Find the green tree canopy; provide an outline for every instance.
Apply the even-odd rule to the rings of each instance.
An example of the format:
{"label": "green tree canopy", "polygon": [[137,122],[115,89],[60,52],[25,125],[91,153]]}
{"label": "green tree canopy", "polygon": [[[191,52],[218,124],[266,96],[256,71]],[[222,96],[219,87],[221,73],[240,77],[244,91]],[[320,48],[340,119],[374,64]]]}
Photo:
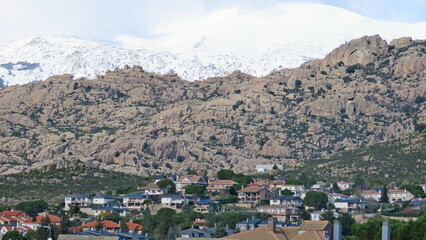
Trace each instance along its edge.
{"label": "green tree canopy", "polygon": [[22,240],[25,238],[17,231],[8,231],[7,233],[3,235],[2,240]]}
{"label": "green tree canopy", "polygon": [[282,191],[281,189],[281,195],[286,196],[291,196],[295,194],[290,190],[288,189],[283,189]]}
{"label": "green tree canopy", "polygon": [[174,192],[175,188],[175,185],[172,180],[168,179],[164,179],[159,181],[158,180],[157,184],[160,188],[164,189],[168,189],[170,193],[171,192]]}
{"label": "green tree canopy", "polygon": [[19,203],[16,207],[17,210],[20,210],[27,213],[28,215],[32,217],[37,216],[38,213],[46,211],[48,207],[48,204],[43,200],[34,200],[32,201],[27,201]]}
{"label": "green tree canopy", "polygon": [[150,235],[152,234],[153,226],[153,222],[150,210],[149,208],[146,208],[143,213],[143,217],[142,224],[143,228],[142,229],[142,233],[144,234],[148,233]]}
{"label": "green tree canopy", "polygon": [[402,186],[401,185],[401,189],[405,189],[411,193],[416,197],[424,197],[426,195],[421,186],[413,184],[406,184]]}
{"label": "green tree canopy", "polygon": [[381,194],[380,202],[383,203],[389,203],[388,192],[387,187],[385,184],[383,187],[383,190]]}
{"label": "green tree canopy", "polygon": [[309,191],[306,195],[303,201],[304,205],[311,207],[312,207],[317,210],[319,210],[323,208],[326,208],[326,205],[328,201],[328,196],[324,193],[323,192]]}
{"label": "green tree canopy", "polygon": [[347,213],[343,213],[336,219],[339,220],[341,222],[342,228],[342,234],[346,236],[348,235],[352,235],[351,230],[352,225],[356,223],[355,219],[353,218],[351,214]]}
{"label": "green tree canopy", "polygon": [[165,239],[167,235],[168,229],[174,226],[173,216],[176,214],[175,210],[168,208],[161,208],[157,213],[155,217],[156,222],[154,232],[154,237],[157,239]]}
{"label": "green tree canopy", "polygon": [[298,179],[288,179],[287,181],[286,179],[286,184],[295,185],[303,185],[302,181],[301,181]]}
{"label": "green tree canopy", "polygon": [[227,169],[222,169],[217,172],[217,178],[221,180],[231,180],[234,176],[235,175],[234,171]]}
{"label": "green tree canopy", "polygon": [[203,196],[205,192],[205,190],[204,186],[193,184],[186,186],[185,189],[185,193],[190,194],[194,194],[198,196]]}

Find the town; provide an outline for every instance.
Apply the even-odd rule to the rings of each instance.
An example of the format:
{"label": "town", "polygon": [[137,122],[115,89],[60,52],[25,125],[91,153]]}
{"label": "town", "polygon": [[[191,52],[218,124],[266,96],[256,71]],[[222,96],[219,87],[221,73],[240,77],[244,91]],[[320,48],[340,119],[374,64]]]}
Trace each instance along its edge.
{"label": "town", "polygon": [[260,239],[274,236],[280,239],[343,239],[363,239],[350,237],[365,233],[361,230],[357,234],[355,229],[362,229],[363,224],[379,219],[380,233],[389,232],[382,235],[382,239],[390,239],[390,222],[409,217],[411,222],[418,217],[423,221],[426,207],[426,184],[422,185],[407,184],[392,188],[385,185],[381,188],[369,189],[361,184],[347,181],[332,182],[316,181],[309,185],[304,184],[298,179],[271,179],[275,170],[284,166],[273,165],[259,168],[257,178],[225,169],[218,171],[215,177],[208,177],[202,172],[189,171],[187,175],[161,174],[153,176],[150,183],[137,187],[136,191],[121,193],[99,193],[95,195],[86,193],[75,193],[63,197],[64,201],[54,206],[50,206],[43,200],[24,201],[14,206],[0,206],[0,233],[4,239],[90,239],[107,236],[122,240],[133,239],[188,239],[192,238],[225,239]]}

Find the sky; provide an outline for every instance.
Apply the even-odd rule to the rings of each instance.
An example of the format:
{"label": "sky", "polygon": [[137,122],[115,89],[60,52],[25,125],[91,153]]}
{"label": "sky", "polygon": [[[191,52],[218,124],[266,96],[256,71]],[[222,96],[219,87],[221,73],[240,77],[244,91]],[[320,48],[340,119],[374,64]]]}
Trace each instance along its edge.
{"label": "sky", "polygon": [[123,35],[141,38],[155,38],[162,32],[158,30],[159,26],[166,26],[177,21],[188,21],[226,9],[238,8],[247,11],[273,11],[277,4],[285,2],[316,3],[329,5],[343,8],[373,19],[389,22],[402,22],[411,23],[426,22],[426,1],[422,0],[310,0],[300,1],[278,0],[156,0],[38,0],[0,0],[0,42],[4,42],[33,36],[61,34],[83,36],[103,41],[115,41],[118,37]]}

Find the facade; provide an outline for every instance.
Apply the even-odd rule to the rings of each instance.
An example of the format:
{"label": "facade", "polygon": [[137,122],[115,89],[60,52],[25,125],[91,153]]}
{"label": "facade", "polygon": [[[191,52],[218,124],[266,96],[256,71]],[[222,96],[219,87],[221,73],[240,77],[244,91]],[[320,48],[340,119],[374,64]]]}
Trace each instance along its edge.
{"label": "facade", "polygon": [[166,189],[162,189],[155,183],[149,183],[149,184],[142,188],[142,189],[146,195],[153,197],[158,197],[162,195],[167,193],[167,191]]}
{"label": "facade", "polygon": [[275,165],[277,168],[277,170],[284,170],[292,167],[289,166],[280,164],[265,164],[263,165],[256,165],[255,167],[257,172],[259,173],[263,173],[268,171],[272,171]]}
{"label": "facade", "polygon": [[215,212],[217,209],[217,207],[218,203],[210,200],[201,200],[195,203],[195,207],[194,211],[196,212],[205,213]]}
{"label": "facade", "polygon": [[180,208],[184,205],[186,205],[189,203],[188,199],[184,196],[180,194],[176,194],[178,195],[168,195],[161,197],[161,203],[163,207],[174,208]]}
{"label": "facade", "polygon": [[326,187],[326,184],[322,181],[316,181],[315,184],[313,184],[312,188],[315,189],[322,189]]}
{"label": "facade", "polygon": [[128,209],[133,210],[131,209],[137,210],[141,210],[143,207],[146,200],[149,200],[149,196],[139,193],[133,193],[135,194],[130,194],[123,196],[123,203]]}
{"label": "facade", "polygon": [[111,196],[107,195],[97,195],[93,197],[93,204],[103,205],[109,202],[111,202],[115,201],[115,198]]}
{"label": "facade", "polygon": [[206,189],[208,191],[214,192],[218,192],[229,187],[239,184],[231,180],[215,180],[210,182]]}
{"label": "facade", "polygon": [[99,216],[100,214],[107,213],[116,213],[121,217],[126,217],[129,211],[124,204],[116,203],[109,202],[109,203],[99,206],[97,206],[91,209],[92,211],[90,215]]}
{"label": "facade", "polygon": [[187,185],[195,184],[198,185],[206,186],[207,184],[207,183],[203,176],[191,175],[186,175],[182,177],[181,177],[174,182],[176,186],[176,191],[178,192],[182,192]]}
{"label": "facade", "polygon": [[118,233],[120,229],[120,225],[119,224],[112,221],[107,220],[103,220],[101,224],[97,221],[93,221],[86,224],[80,226],[80,229],[83,231],[96,231],[97,226],[101,225],[102,226],[102,231],[108,232],[111,233]]}
{"label": "facade", "polygon": [[301,192],[305,191],[305,189],[303,185],[295,185],[285,184],[284,186],[283,184],[282,190],[287,189],[293,192]]}
{"label": "facade", "polygon": [[334,202],[335,208],[340,210],[342,212],[354,212],[362,210],[366,209],[365,208],[365,200],[362,198],[350,198],[346,199],[339,199]]}
{"label": "facade", "polygon": [[380,201],[381,196],[382,194],[381,190],[375,191],[377,190],[366,190],[362,192],[361,191],[361,196],[364,198],[369,200]]}
{"label": "facade", "polygon": [[302,200],[300,197],[296,196],[272,196],[270,199],[270,205],[281,205],[295,207],[300,207],[302,204]]}
{"label": "facade", "polygon": [[58,217],[53,215],[42,215],[44,216],[39,215],[34,218],[30,218],[21,225],[24,226],[31,228],[32,230],[36,230],[37,228],[41,226],[42,222],[43,219],[47,217],[50,220],[51,224],[59,226],[58,225],[60,224],[61,220],[62,219]]}
{"label": "facade", "polygon": [[73,194],[65,197],[65,205],[64,209],[67,210],[69,210],[69,206],[72,205],[76,205],[80,207],[86,207],[91,205],[92,203],[93,205],[93,200],[89,195],[79,194]]}
{"label": "facade", "polygon": [[259,212],[263,212],[271,215],[276,218],[277,218],[278,221],[289,222],[298,222],[300,218],[300,212],[298,208],[291,207],[280,205],[271,205],[269,206],[260,206],[256,208],[258,213]]}
{"label": "facade", "polygon": [[345,190],[353,188],[354,184],[353,182],[338,182],[337,185],[341,190]]}
{"label": "facade", "polygon": [[389,201],[390,203],[398,201],[408,201],[410,200],[415,196],[412,194],[408,191],[404,189],[405,190],[399,189],[395,189],[397,190],[390,190],[388,191],[388,195]]}
{"label": "facade", "polygon": [[256,204],[260,202],[260,200],[268,200],[270,199],[272,195],[270,191],[265,188],[261,187],[247,187],[238,191],[238,197],[240,201],[240,202],[247,203],[251,203]]}

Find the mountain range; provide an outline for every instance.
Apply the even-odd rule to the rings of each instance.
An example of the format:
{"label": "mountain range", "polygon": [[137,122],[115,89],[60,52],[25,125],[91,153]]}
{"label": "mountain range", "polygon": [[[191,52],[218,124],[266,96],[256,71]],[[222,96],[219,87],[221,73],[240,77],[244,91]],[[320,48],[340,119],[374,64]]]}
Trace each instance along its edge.
{"label": "mountain range", "polygon": [[[209,175],[222,168],[229,168],[241,172],[252,172],[256,164],[287,164],[297,168],[315,160],[326,159],[341,151],[352,150],[394,140],[424,130],[426,121],[426,41],[406,37],[387,42],[376,34],[352,40],[334,49],[323,58],[306,62],[298,68],[277,70],[262,77],[256,77],[237,70],[224,77],[209,78],[202,81],[189,81],[181,79],[177,74],[160,74],[146,71],[140,66],[128,66],[98,75],[95,79],[77,78],[69,74],[53,76],[43,81],[8,87],[0,90],[0,173],[5,174],[17,173],[50,165],[56,168],[85,166],[142,175],[170,172],[180,173],[190,169],[208,171]],[[425,167],[424,159],[419,159],[418,164],[421,169]]]}

